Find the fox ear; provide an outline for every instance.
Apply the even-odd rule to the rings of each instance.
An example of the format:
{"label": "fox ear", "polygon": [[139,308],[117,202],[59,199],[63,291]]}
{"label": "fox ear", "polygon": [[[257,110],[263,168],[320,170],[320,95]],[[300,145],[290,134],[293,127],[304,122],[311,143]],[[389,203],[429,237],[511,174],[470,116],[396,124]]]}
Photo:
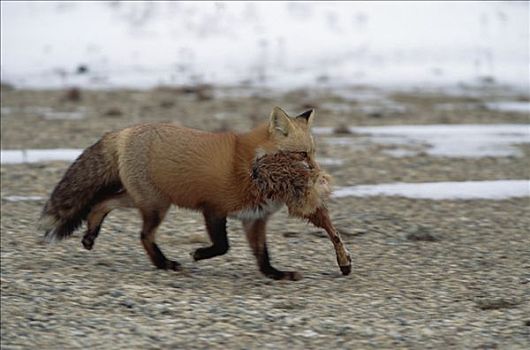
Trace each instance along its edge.
{"label": "fox ear", "polygon": [[309,127],[310,127],[313,121],[315,113],[315,109],[311,109],[307,111],[300,114],[301,115],[296,116],[296,120],[301,120],[306,122],[308,126]]}
{"label": "fox ear", "polygon": [[288,115],[282,109],[278,107],[274,107],[271,113],[270,117],[269,128],[269,132],[272,134],[276,133],[280,133],[284,136],[287,136],[293,127],[292,123]]}

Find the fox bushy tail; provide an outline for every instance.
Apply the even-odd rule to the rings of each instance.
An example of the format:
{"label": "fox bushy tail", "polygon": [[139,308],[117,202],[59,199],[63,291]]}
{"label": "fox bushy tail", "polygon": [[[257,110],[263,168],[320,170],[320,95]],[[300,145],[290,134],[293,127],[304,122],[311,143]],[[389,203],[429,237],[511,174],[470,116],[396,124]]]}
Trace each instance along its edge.
{"label": "fox bushy tail", "polygon": [[45,239],[49,241],[61,240],[71,235],[86,219],[92,207],[106,197],[124,189],[119,177],[117,154],[109,137],[104,137],[85,150],[68,169],[53,191],[43,209],[39,224],[40,229],[45,232]]}

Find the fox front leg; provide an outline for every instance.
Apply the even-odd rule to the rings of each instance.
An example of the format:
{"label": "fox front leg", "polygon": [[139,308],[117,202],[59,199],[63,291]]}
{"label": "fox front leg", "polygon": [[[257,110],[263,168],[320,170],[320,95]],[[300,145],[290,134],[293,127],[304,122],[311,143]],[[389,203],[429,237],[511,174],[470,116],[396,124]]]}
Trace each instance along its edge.
{"label": "fox front leg", "polygon": [[252,250],[256,258],[260,271],[267,277],[277,280],[288,280],[295,281],[299,280],[303,277],[299,272],[293,271],[284,271],[278,270],[271,265],[266,240],[266,219],[259,219],[255,220],[249,220],[243,221],[243,227],[246,233],[247,239]]}
{"label": "fox front leg", "polygon": [[341,271],[343,275],[349,275],[351,272],[351,258],[349,253],[345,247],[341,238],[339,234],[335,228],[332,224],[329,215],[329,213],[326,208],[320,207],[314,213],[307,217],[308,220],[316,226],[324,229],[327,233],[334,246],[336,254],[337,261]]}

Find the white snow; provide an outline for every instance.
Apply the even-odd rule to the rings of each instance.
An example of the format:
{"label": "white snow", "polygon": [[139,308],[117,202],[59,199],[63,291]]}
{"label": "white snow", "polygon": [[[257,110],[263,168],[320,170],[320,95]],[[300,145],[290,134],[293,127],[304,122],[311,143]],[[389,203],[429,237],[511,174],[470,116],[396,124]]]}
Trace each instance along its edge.
{"label": "white snow", "polygon": [[502,111],[515,112],[526,113],[530,115],[530,102],[520,101],[500,101],[498,102],[494,102],[486,103],[486,106],[491,109]]}
{"label": "white snow", "polygon": [[30,201],[38,201],[46,199],[44,198],[46,197],[38,196],[25,196],[14,195],[10,196],[5,196],[1,198],[4,200],[10,202]]}
{"label": "white snow", "polygon": [[69,111],[64,111],[56,110],[52,107],[38,106],[12,107],[5,106],[7,107],[1,107],[0,112],[2,117],[6,117],[16,112],[21,113],[25,113],[38,116],[46,120],[80,120],[85,118],[86,114],[86,108],[81,106],[73,110]]}
{"label": "white snow", "polygon": [[442,110],[450,111],[463,110],[477,110],[485,107],[491,110],[522,113],[530,114],[530,102],[524,101],[495,101],[493,102],[488,102],[483,105],[478,103],[467,103],[463,104],[453,103],[443,103],[435,105],[435,109]]}
{"label": "white snow", "polygon": [[359,197],[376,196],[396,196],[419,199],[446,200],[488,199],[499,200],[517,197],[525,197],[530,196],[530,180],[496,180],[494,181],[480,181],[446,182],[410,183],[398,183],[341,187],[337,187],[333,193],[333,197],[338,198],[353,196]]}
{"label": "white snow", "polygon": [[[497,82],[527,89],[529,85],[529,3],[524,1],[490,2],[375,2],[369,1],[339,2],[59,2],[1,1],[1,78],[20,86],[39,87],[78,85],[89,87],[114,87],[121,86],[148,87],[159,84],[183,83],[200,81],[231,85],[250,80],[254,83],[275,88],[310,86],[339,86],[366,84],[391,86],[470,83],[493,80]],[[88,65],[89,74],[74,74],[80,64]]]}
{"label": "white snow", "polygon": [[84,109],[80,109],[73,111],[57,111],[50,109],[43,108],[39,115],[46,120],[80,120],[84,118],[85,114]]}
{"label": "white snow", "polygon": [[[350,127],[350,131],[355,134],[367,134],[372,141],[383,144],[396,145],[427,145],[426,153],[434,156],[455,157],[518,156],[522,154],[515,144],[530,143],[530,124],[470,124],[444,125],[409,125],[366,127]],[[350,145],[357,148],[362,139],[358,137],[327,137],[323,141],[336,145]],[[327,127],[314,127],[313,133],[319,135],[331,135],[334,129]],[[404,156],[401,152],[391,151],[398,156]]]}
{"label": "white snow", "polygon": [[84,151],[80,149],[28,149],[26,150],[1,150],[1,164],[9,164],[32,163],[51,161],[73,161]]}
{"label": "white snow", "polygon": [[319,165],[326,166],[340,166],[344,164],[344,160],[335,158],[329,158],[325,157],[321,158],[320,157],[316,159],[316,160]]}

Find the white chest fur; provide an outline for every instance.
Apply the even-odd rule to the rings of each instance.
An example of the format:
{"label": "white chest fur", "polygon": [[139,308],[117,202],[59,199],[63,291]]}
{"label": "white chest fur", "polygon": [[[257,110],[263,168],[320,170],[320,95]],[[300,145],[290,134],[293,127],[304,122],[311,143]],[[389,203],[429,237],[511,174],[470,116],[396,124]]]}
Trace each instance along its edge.
{"label": "white chest fur", "polygon": [[230,213],[230,217],[244,221],[249,221],[261,219],[265,218],[271,215],[279,210],[283,206],[282,202],[268,200],[265,203],[255,207],[241,210],[241,211]]}

